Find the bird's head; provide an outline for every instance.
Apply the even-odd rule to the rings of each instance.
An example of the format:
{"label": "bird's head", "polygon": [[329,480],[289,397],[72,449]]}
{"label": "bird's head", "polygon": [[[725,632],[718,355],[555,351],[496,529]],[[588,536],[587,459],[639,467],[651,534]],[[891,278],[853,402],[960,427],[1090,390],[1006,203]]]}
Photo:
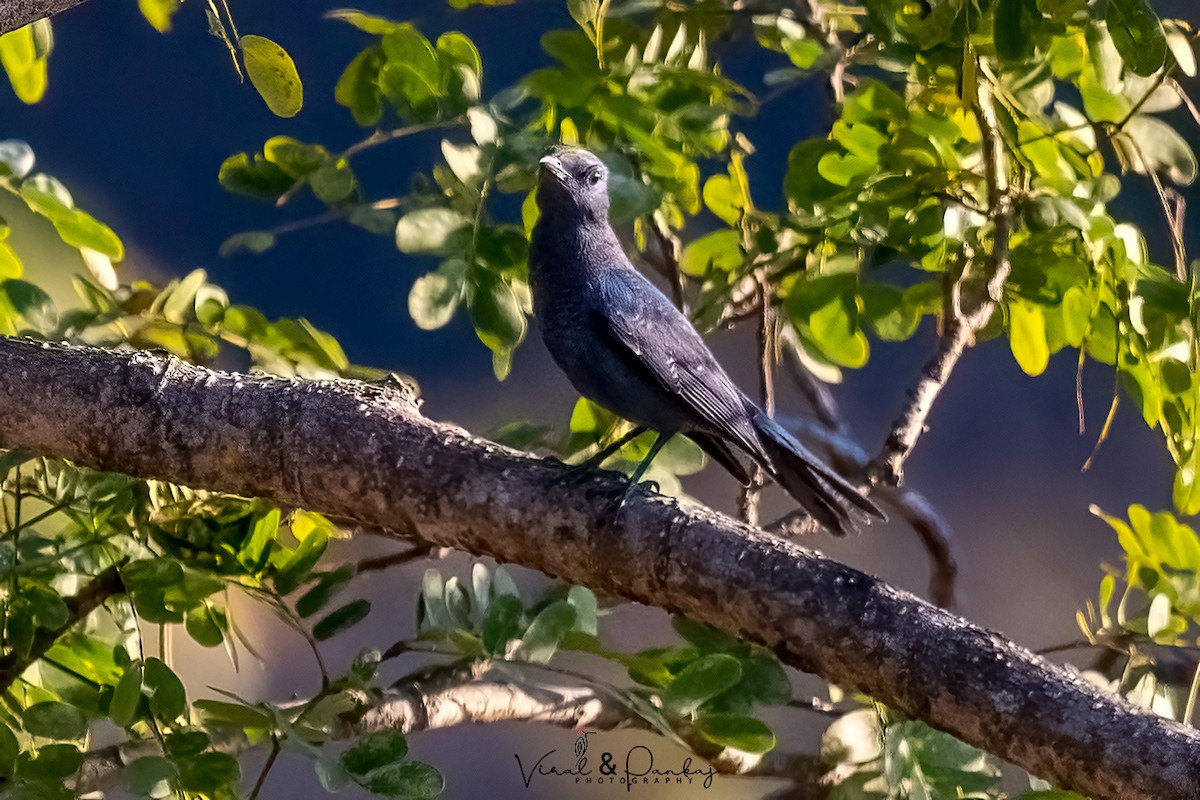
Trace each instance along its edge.
{"label": "bird's head", "polygon": [[558,148],[540,159],[540,168],[536,199],[541,215],[565,213],[603,222],[607,220],[609,201],[607,186],[608,169],[599,158],[587,150],[580,148]]}

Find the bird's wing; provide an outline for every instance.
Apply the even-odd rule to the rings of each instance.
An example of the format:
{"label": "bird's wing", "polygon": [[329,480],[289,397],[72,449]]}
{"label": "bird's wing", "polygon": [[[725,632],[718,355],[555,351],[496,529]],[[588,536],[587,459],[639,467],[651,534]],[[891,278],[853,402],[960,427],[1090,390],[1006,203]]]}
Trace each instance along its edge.
{"label": "bird's wing", "polygon": [[680,400],[695,413],[699,426],[726,436],[751,455],[764,457],[762,446],[752,425],[744,396],[717,362],[693,326],[656,287],[633,269],[609,269],[599,277],[600,301],[593,310],[593,319],[599,332],[630,364],[647,373],[669,393]]}

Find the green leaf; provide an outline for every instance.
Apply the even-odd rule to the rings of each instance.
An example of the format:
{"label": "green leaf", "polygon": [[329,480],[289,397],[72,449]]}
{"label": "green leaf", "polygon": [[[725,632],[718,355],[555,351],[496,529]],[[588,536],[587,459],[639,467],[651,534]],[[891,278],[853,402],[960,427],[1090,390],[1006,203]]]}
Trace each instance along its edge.
{"label": "green leaf", "polygon": [[372,792],[401,800],[426,800],[437,797],[443,791],[445,783],[442,775],[437,769],[426,763],[417,761],[408,761],[382,767],[372,772],[362,781],[362,785]]}
{"label": "green leaf", "polygon": [[1137,115],[1127,123],[1123,131],[1113,141],[1128,153],[1127,161],[1135,171],[1145,173],[1149,170],[1163,172],[1169,180],[1180,185],[1190,185],[1197,178],[1197,159],[1186,139],[1171,125],[1157,118],[1146,115]]}
{"label": "green leaf", "polygon": [[292,117],[300,111],[303,101],[303,88],[293,60],[284,48],[267,38],[255,35],[244,35],[239,40],[248,77],[271,111],[278,117]]}
{"label": "green leaf", "polygon": [[1030,59],[1034,56],[1033,28],[1038,12],[1034,0],[999,0],[996,6],[994,28],[994,41],[997,53],[1002,61],[1021,63]]}
{"label": "green leaf", "polygon": [[382,98],[378,83],[379,73],[385,59],[381,47],[373,46],[359,53],[344,70],[335,87],[335,102],[349,109],[356,123],[364,127],[372,126],[378,123],[382,115]]}
{"label": "green leaf", "polygon": [[457,629],[467,629],[471,628],[470,611],[470,602],[466,590],[457,576],[451,576],[445,583],[443,597],[450,624]]}
{"label": "green leaf", "polygon": [[444,102],[443,116],[462,113],[480,100],[482,92],[482,62],[478,51],[471,39],[459,32],[448,32],[437,39],[436,49],[439,57],[440,75],[440,93]]}
{"label": "green leaf", "polygon": [[157,719],[165,723],[172,723],[186,712],[187,706],[186,691],[178,676],[164,663],[156,658],[150,658],[145,661],[143,672],[143,685],[150,696],[150,709]]}
{"label": "green leaf", "polygon": [[211,738],[205,731],[193,730],[168,734],[164,741],[164,749],[167,754],[173,757],[184,757],[198,754],[208,749],[211,743]]}
{"label": "green leaf", "polygon": [[36,103],[43,97],[47,86],[47,63],[44,55],[39,55],[35,40],[35,23],[4,34],[0,36],[0,64],[7,74],[14,92],[21,101],[27,104]]}
{"label": "green leaf", "polygon": [[400,251],[410,254],[422,253],[448,255],[457,247],[458,241],[456,234],[466,231],[471,221],[462,214],[449,208],[434,207],[411,212],[401,217],[396,226],[396,245]]}
{"label": "green leaf", "polygon": [[1159,19],[1148,0],[1109,0],[1107,5],[1106,20],[1113,43],[1130,70],[1138,75],[1149,76],[1164,66],[1167,52],[1166,37]]}
{"label": "green leaf", "polygon": [[838,365],[854,368],[863,366],[869,358],[869,344],[857,325],[854,298],[848,295],[837,295],[811,313],[808,319],[808,331],[814,343],[818,345],[822,354]]}
{"label": "green leaf", "polygon": [[248,231],[232,235],[221,244],[218,251],[220,256],[227,257],[242,252],[247,252],[255,254],[260,254],[272,248],[276,243],[276,237],[273,233],[266,231]]}
{"label": "green leaf", "polygon": [[274,576],[275,589],[281,594],[287,594],[293,591],[306,579],[307,575],[319,560],[328,545],[328,534],[321,532],[315,532],[301,539],[299,545],[278,568]]}
{"label": "green leaf", "polygon": [[193,705],[202,715],[206,722],[229,725],[247,730],[268,730],[273,726],[272,717],[260,709],[241,704],[209,699],[201,699],[195,701]]}
{"label": "green leaf", "polygon": [[910,304],[904,302],[904,292],[900,288],[885,284],[870,284],[862,287],[861,294],[864,308],[863,313],[875,334],[885,341],[902,341],[912,337],[920,323],[921,313]]}
{"label": "green leaf", "polygon": [[1014,301],[1009,304],[1010,344],[1012,352],[1018,364],[1026,374],[1033,376],[1040,375],[1047,368],[1050,352],[1046,334],[1046,321],[1042,308],[1023,301]]}
{"label": "green leaf", "polygon": [[322,164],[309,178],[310,184],[317,198],[327,204],[336,204],[351,198],[356,192],[358,184],[353,172],[344,161]]}
{"label": "green leaf", "polygon": [[432,43],[410,24],[404,23],[384,36],[380,42],[386,60],[379,73],[379,84],[384,94],[401,115],[418,121],[431,119],[437,114],[441,69],[437,54]]}
{"label": "green leaf", "polygon": [[770,705],[787,703],[792,697],[792,687],[785,669],[777,656],[768,649],[752,645],[749,654],[741,658],[743,676],[738,689],[748,693],[755,702]]}
{"label": "green leaf", "polygon": [[0,722],[0,779],[10,778],[14,773],[17,759],[20,750],[20,746],[15,735],[8,725]]}
{"label": "green leaf", "polygon": [[381,730],[363,736],[341,756],[341,766],[353,775],[365,775],[378,768],[403,760],[409,750],[403,733],[393,730]]}
{"label": "green leaf", "polygon": [[447,628],[451,626],[450,615],[445,603],[445,583],[440,571],[435,568],[427,568],[422,577],[422,585],[418,608],[418,628]]}
{"label": "green leaf", "polygon": [[440,265],[437,271],[428,273],[415,281],[408,298],[409,313],[417,326],[425,330],[432,330],[442,327],[451,320],[464,294],[466,285],[467,263],[461,259],[453,258],[445,261]]}
{"label": "green leaf", "polygon": [[696,719],[696,729],[705,739],[716,744],[751,753],[766,753],[773,749],[776,743],[775,735],[768,726],[755,718],[732,714],[705,714]]}
{"label": "green leaf", "polygon": [[80,769],[83,758],[79,748],[72,744],[52,744],[39,748],[36,759],[22,766],[20,772],[27,777],[61,781],[70,777]]}
{"label": "green leaf", "polygon": [[346,221],[371,233],[380,235],[393,233],[397,221],[394,213],[386,209],[373,208],[369,205],[358,205],[352,209]]}
{"label": "green leaf", "polygon": [[686,666],[669,685],[663,699],[672,708],[683,714],[689,714],[695,711],[706,701],[734,686],[741,680],[742,670],[740,662],[733,656],[721,653],[715,653],[703,656]]}
{"label": "green leaf", "polygon": [[229,157],[221,165],[218,176],[220,184],[231,192],[257,197],[275,198],[290,189],[294,181],[282,168],[258,155],[252,157],[246,153],[240,153]]}
{"label": "green leaf", "polygon": [[732,178],[728,175],[718,174],[709,178],[704,185],[702,195],[706,207],[728,225],[735,225],[739,221],[744,210],[745,200]]}
{"label": "green leaf", "polygon": [[739,267],[745,260],[738,233],[730,229],[724,229],[706,235],[692,242],[684,248],[680,258],[680,270],[686,274],[699,277],[706,276],[711,269],[732,271]]}
{"label": "green leaf", "polygon": [[1173,488],[1173,502],[1179,513],[1186,515],[1193,515],[1200,514],[1200,446],[1194,446],[1189,458],[1179,465],[1175,476]]}
{"label": "green leaf", "polygon": [[142,667],[140,663],[135,663],[128,667],[114,688],[114,692],[109,704],[109,716],[115,724],[123,728],[129,727],[137,718],[138,706],[142,696]]}
{"label": "green leaf", "polygon": [[547,663],[554,654],[563,638],[575,625],[577,613],[574,607],[567,601],[555,601],[542,610],[531,622],[514,654],[514,660],[524,660],[536,663]]}
{"label": "green leaf", "polygon": [[22,198],[32,210],[50,220],[62,240],[71,246],[95,250],[115,260],[122,259],[124,254],[122,242],[111,229],[87,213],[72,206],[70,196],[58,181],[48,176],[38,174],[22,183],[20,190]]}
{"label": "green leaf", "polygon": [[50,739],[67,740],[80,738],[87,732],[87,721],[82,711],[69,704],[53,701],[45,701],[33,705],[25,709],[22,718],[22,723],[26,731],[32,735]]}
{"label": "green leaf", "polygon": [[478,189],[482,181],[484,171],[483,152],[481,148],[472,144],[459,145],[444,139],[441,144],[442,153],[452,173],[466,186],[472,189]]}
{"label": "green leaf", "polygon": [[179,769],[178,783],[180,788],[190,792],[211,793],[223,787],[235,788],[241,776],[239,762],[233,757],[224,753],[206,752],[187,759],[180,759],[176,762]]}
{"label": "green leaf", "polygon": [[[468,298],[477,336],[495,354],[506,358],[523,339],[527,328],[526,317],[513,286],[507,281],[490,272],[476,271],[474,276],[475,284]],[[507,374],[507,368],[499,369],[499,362],[493,362],[497,378],[501,381]]]}
{"label": "green leaf", "polygon": [[185,628],[189,636],[196,642],[204,647],[215,647],[221,645],[224,640],[224,630],[228,627],[224,612],[212,606],[205,602],[185,612]]}
{"label": "green leaf", "polygon": [[524,612],[523,606],[519,598],[505,594],[498,594],[491,602],[482,624],[482,642],[487,651],[494,654],[503,654],[509,641],[518,637],[522,632],[521,620]]}
{"label": "green leaf", "polygon": [[369,614],[371,607],[370,602],[364,599],[357,599],[331,612],[313,626],[313,635],[319,641],[323,641],[351,627],[364,619]]}
{"label": "green leaf", "polygon": [[129,790],[135,794],[153,797],[165,797],[171,795],[170,783],[178,774],[178,770],[170,760],[161,756],[144,756],[128,764],[123,770]]}
{"label": "green leaf", "polygon": [[353,9],[338,9],[326,13],[325,18],[343,21],[364,32],[375,35],[381,35],[389,33],[399,28],[402,24],[380,16],[367,13]]}
{"label": "green leaf", "polygon": [[576,620],[573,629],[594,636],[598,634],[597,623],[598,605],[596,596],[592,591],[582,586],[573,586],[568,592],[567,600],[576,609]]}
{"label": "green leaf", "polygon": [[171,28],[171,17],[182,6],[182,0],[138,0],[139,9],[146,20],[160,33],[167,33]]}
{"label": "green leaf", "polygon": [[15,178],[19,180],[25,178],[31,171],[35,162],[35,157],[31,148],[26,142],[15,139],[0,140],[0,177],[6,176]]}
{"label": "green leaf", "polygon": [[266,512],[255,515],[250,528],[250,533],[242,543],[238,553],[239,562],[248,569],[256,572],[262,569],[265,564],[278,535],[281,512],[277,507]]}
{"label": "green leaf", "polygon": [[292,178],[301,178],[309,175],[331,161],[331,156],[323,146],[308,144],[287,136],[275,136],[266,141],[263,148],[264,158],[268,161],[275,164]]}

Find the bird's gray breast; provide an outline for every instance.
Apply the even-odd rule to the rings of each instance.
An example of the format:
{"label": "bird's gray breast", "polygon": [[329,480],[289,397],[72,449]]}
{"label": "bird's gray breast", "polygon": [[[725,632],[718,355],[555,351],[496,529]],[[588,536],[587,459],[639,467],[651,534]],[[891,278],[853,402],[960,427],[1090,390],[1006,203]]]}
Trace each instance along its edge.
{"label": "bird's gray breast", "polygon": [[[630,361],[633,353],[621,351],[605,328],[603,315],[612,311],[598,307],[602,297],[596,281],[599,276],[591,271],[570,270],[553,263],[531,264],[531,282],[536,320],[546,346],[554,360],[579,393],[623,418],[661,431],[674,432],[680,429],[680,418],[675,401],[658,382]],[[638,303],[622,313],[635,315],[639,313]]]}

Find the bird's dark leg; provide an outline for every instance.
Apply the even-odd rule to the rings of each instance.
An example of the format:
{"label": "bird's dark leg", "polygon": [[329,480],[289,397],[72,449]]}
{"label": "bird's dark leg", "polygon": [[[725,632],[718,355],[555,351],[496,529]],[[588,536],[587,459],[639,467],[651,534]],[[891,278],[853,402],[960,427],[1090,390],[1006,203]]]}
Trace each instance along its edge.
{"label": "bird's dark leg", "polygon": [[592,469],[599,468],[604,461],[634,439],[646,432],[647,428],[643,426],[637,426],[616,440],[607,445],[584,461],[574,467],[578,469]]}
{"label": "bird's dark leg", "polygon": [[668,434],[660,432],[646,456],[639,464],[630,477],[617,509],[618,515],[623,508],[632,488],[638,484],[640,480],[662,448],[670,441],[674,434]]}
{"label": "bird's dark leg", "polygon": [[607,459],[628,443],[648,430],[645,426],[638,426],[611,443],[607,445],[584,461],[570,466],[561,479],[565,482],[571,482],[582,481],[591,477],[594,470],[598,470]]}

